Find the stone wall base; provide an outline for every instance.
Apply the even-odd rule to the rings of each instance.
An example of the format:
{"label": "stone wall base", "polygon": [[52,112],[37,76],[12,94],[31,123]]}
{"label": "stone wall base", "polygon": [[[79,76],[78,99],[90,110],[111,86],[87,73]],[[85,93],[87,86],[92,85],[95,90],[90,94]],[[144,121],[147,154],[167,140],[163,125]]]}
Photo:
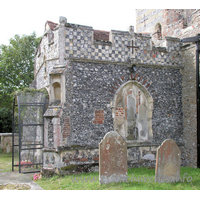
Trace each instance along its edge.
{"label": "stone wall base", "polygon": [[46,178],[49,178],[53,176],[54,175],[56,175],[56,169],[55,168],[53,169],[48,169],[42,168],[42,176]]}
{"label": "stone wall base", "polygon": [[92,164],[73,165],[69,165],[64,167],[58,168],[52,168],[54,169],[45,168],[47,169],[43,168],[42,171],[42,176],[48,178],[53,176],[54,175],[58,175],[62,176],[74,174],[86,173],[93,172],[98,172],[99,170],[99,163],[94,163]]}
{"label": "stone wall base", "polygon": [[[99,172],[99,153],[98,149],[87,149],[67,150],[57,151],[48,149],[50,150],[44,150],[43,154],[44,160],[42,172],[44,177],[49,177],[55,174],[60,175],[64,175],[77,174],[85,172]],[[131,147],[127,149],[128,159],[127,164],[128,168],[146,167],[150,169],[154,169],[156,162],[156,151],[157,147]],[[184,146],[181,146],[180,148],[182,152],[182,161],[181,166],[188,166],[185,164],[184,151]]]}

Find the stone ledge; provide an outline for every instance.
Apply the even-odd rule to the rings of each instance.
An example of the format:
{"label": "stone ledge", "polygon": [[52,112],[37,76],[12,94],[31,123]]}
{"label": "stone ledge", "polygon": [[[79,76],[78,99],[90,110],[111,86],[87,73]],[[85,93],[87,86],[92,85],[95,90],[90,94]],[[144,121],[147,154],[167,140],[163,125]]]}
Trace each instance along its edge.
{"label": "stone ledge", "polygon": [[181,51],[184,51],[192,48],[196,48],[196,45],[192,43],[184,43],[186,44],[182,44],[181,47]]}
{"label": "stone ledge", "polygon": [[42,116],[47,117],[54,117],[58,116],[61,110],[61,107],[59,106],[49,106],[44,115]]}
{"label": "stone ledge", "polygon": [[66,68],[61,67],[63,68],[60,67],[56,67],[58,68],[53,68],[53,70],[49,73],[50,77],[52,75],[62,74],[65,69]]}
{"label": "stone ledge", "polygon": [[122,67],[127,66],[127,67],[131,65],[129,64],[143,67],[156,67],[173,68],[182,69],[185,67],[181,65],[171,65],[164,63],[157,64],[143,63],[139,61],[141,60],[137,59],[136,59],[132,62],[128,61],[128,60],[125,62],[117,62],[113,61],[99,60],[88,59],[80,58],[71,58],[65,57],[65,60],[68,61],[72,62],[91,63],[95,63],[106,64],[121,65]]}
{"label": "stone ledge", "polygon": [[98,171],[98,170],[94,168],[98,168],[99,164],[100,163],[92,163],[90,164],[85,164],[75,165],[71,165],[59,168],[58,170],[58,174],[60,175],[64,175],[77,174],[85,172],[86,173],[91,172]]}
{"label": "stone ledge", "polygon": [[156,47],[158,46],[153,46],[152,49],[152,51],[156,51],[163,52],[167,53],[167,48],[165,47],[158,47],[160,46]]}
{"label": "stone ledge", "polygon": [[118,34],[129,35],[131,34],[127,31],[113,30],[111,30],[111,34]]}
{"label": "stone ledge", "polygon": [[[58,147],[57,149],[53,148],[44,148],[43,151],[46,152],[57,152],[73,150],[84,150],[88,149],[86,150],[98,149],[98,147],[94,148],[96,147],[86,146],[87,145],[83,146],[77,145],[72,145],[70,146],[66,146],[68,147],[62,146]],[[130,141],[126,141],[127,143],[127,148],[136,147],[158,147],[163,143],[161,142],[144,142]],[[175,143],[179,146],[185,146],[185,144],[181,142],[180,142]]]}
{"label": "stone ledge", "polygon": [[12,136],[12,133],[0,133],[0,136]]}
{"label": "stone ledge", "polygon": [[150,34],[146,33],[148,34],[142,33],[135,33],[136,36],[141,37],[147,38],[150,39],[152,38]]}
{"label": "stone ledge", "polygon": [[130,65],[130,62],[127,60],[126,62],[120,61],[122,62],[113,61],[103,60],[99,60],[84,58],[73,58],[65,57],[66,62],[67,61],[76,62],[80,62],[95,63],[106,64],[110,64],[125,65]]}
{"label": "stone ledge", "polygon": [[96,40],[94,41],[94,45],[103,45],[112,46],[112,42],[108,41]]}
{"label": "stone ledge", "polygon": [[59,146],[57,149],[57,151],[61,152],[60,151],[76,150],[85,150],[88,149],[86,150],[98,149],[98,147],[93,147],[85,145],[86,146],[76,145],[73,145],[69,146]]}
{"label": "stone ledge", "polygon": [[64,162],[67,164],[66,167],[68,166],[75,165],[88,165],[92,164],[99,163],[99,159],[98,161],[82,161],[78,160],[80,161],[74,161]]}
{"label": "stone ledge", "polygon": [[167,68],[182,69],[185,67],[182,65],[169,65],[165,63],[157,64],[151,64],[153,65],[146,63],[138,63],[140,62],[136,63],[135,62],[136,66],[145,67],[154,67]]}
{"label": "stone ledge", "polygon": [[[163,143],[161,142],[131,142],[125,141],[127,142],[127,146],[128,148],[133,147],[154,147],[152,146],[158,147]],[[175,143],[179,146],[185,146],[185,144],[180,142]]]}
{"label": "stone ledge", "polygon": [[54,148],[43,148],[43,150],[42,148],[43,152],[56,152],[57,154],[58,150]]}
{"label": "stone ledge", "polygon": [[82,29],[87,29],[93,31],[93,27],[89,26],[82,25],[69,23],[67,23],[66,22],[65,27],[74,28],[79,29],[77,28]]}
{"label": "stone ledge", "polygon": [[165,39],[168,40],[180,42],[180,38],[171,37],[167,36],[165,36]]}

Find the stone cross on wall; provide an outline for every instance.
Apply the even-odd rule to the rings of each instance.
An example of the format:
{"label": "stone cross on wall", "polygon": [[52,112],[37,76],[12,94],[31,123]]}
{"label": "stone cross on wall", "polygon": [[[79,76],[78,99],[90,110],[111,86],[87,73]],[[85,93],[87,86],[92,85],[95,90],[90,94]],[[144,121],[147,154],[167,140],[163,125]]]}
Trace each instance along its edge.
{"label": "stone cross on wall", "polygon": [[131,49],[132,49],[132,55],[134,52],[134,50],[133,52],[134,48],[139,48],[139,46],[134,46],[134,41],[132,39],[132,45],[130,46],[126,46]]}
{"label": "stone cross on wall", "polygon": [[132,36],[131,45],[128,45],[127,48],[128,48],[132,51],[131,52],[129,55],[130,60],[132,63],[135,58],[136,56],[136,51],[133,50],[135,49],[139,49],[139,46],[134,45],[134,40],[135,40],[134,36]]}

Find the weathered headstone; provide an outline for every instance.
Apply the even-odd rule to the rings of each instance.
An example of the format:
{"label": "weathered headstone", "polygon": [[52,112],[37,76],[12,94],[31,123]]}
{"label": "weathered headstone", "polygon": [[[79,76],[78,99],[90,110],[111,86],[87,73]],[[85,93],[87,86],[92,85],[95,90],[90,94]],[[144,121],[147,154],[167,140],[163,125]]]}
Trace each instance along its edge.
{"label": "weathered headstone", "polygon": [[157,150],[156,165],[155,176],[155,180],[158,182],[175,182],[179,181],[180,177],[180,173],[181,157],[181,152],[175,141],[171,139],[166,139]]}
{"label": "weathered headstone", "polygon": [[99,145],[99,181],[101,184],[104,183],[127,181],[127,144],[125,140],[123,139],[121,135],[114,131],[111,131],[106,134],[103,139]]}

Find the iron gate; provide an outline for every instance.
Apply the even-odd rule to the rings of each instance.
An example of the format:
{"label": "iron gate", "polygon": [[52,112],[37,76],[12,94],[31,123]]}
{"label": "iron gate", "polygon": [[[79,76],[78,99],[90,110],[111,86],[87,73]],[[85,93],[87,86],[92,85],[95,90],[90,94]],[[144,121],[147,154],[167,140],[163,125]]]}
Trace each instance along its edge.
{"label": "iron gate", "polygon": [[44,144],[44,119],[43,115],[48,105],[48,101],[45,94],[41,92],[36,92],[32,93],[28,92],[21,92],[14,101],[13,108],[13,136],[12,159],[12,172],[17,168],[19,169],[19,173],[30,173],[37,172],[41,171],[43,163],[43,156],[42,151]]}

